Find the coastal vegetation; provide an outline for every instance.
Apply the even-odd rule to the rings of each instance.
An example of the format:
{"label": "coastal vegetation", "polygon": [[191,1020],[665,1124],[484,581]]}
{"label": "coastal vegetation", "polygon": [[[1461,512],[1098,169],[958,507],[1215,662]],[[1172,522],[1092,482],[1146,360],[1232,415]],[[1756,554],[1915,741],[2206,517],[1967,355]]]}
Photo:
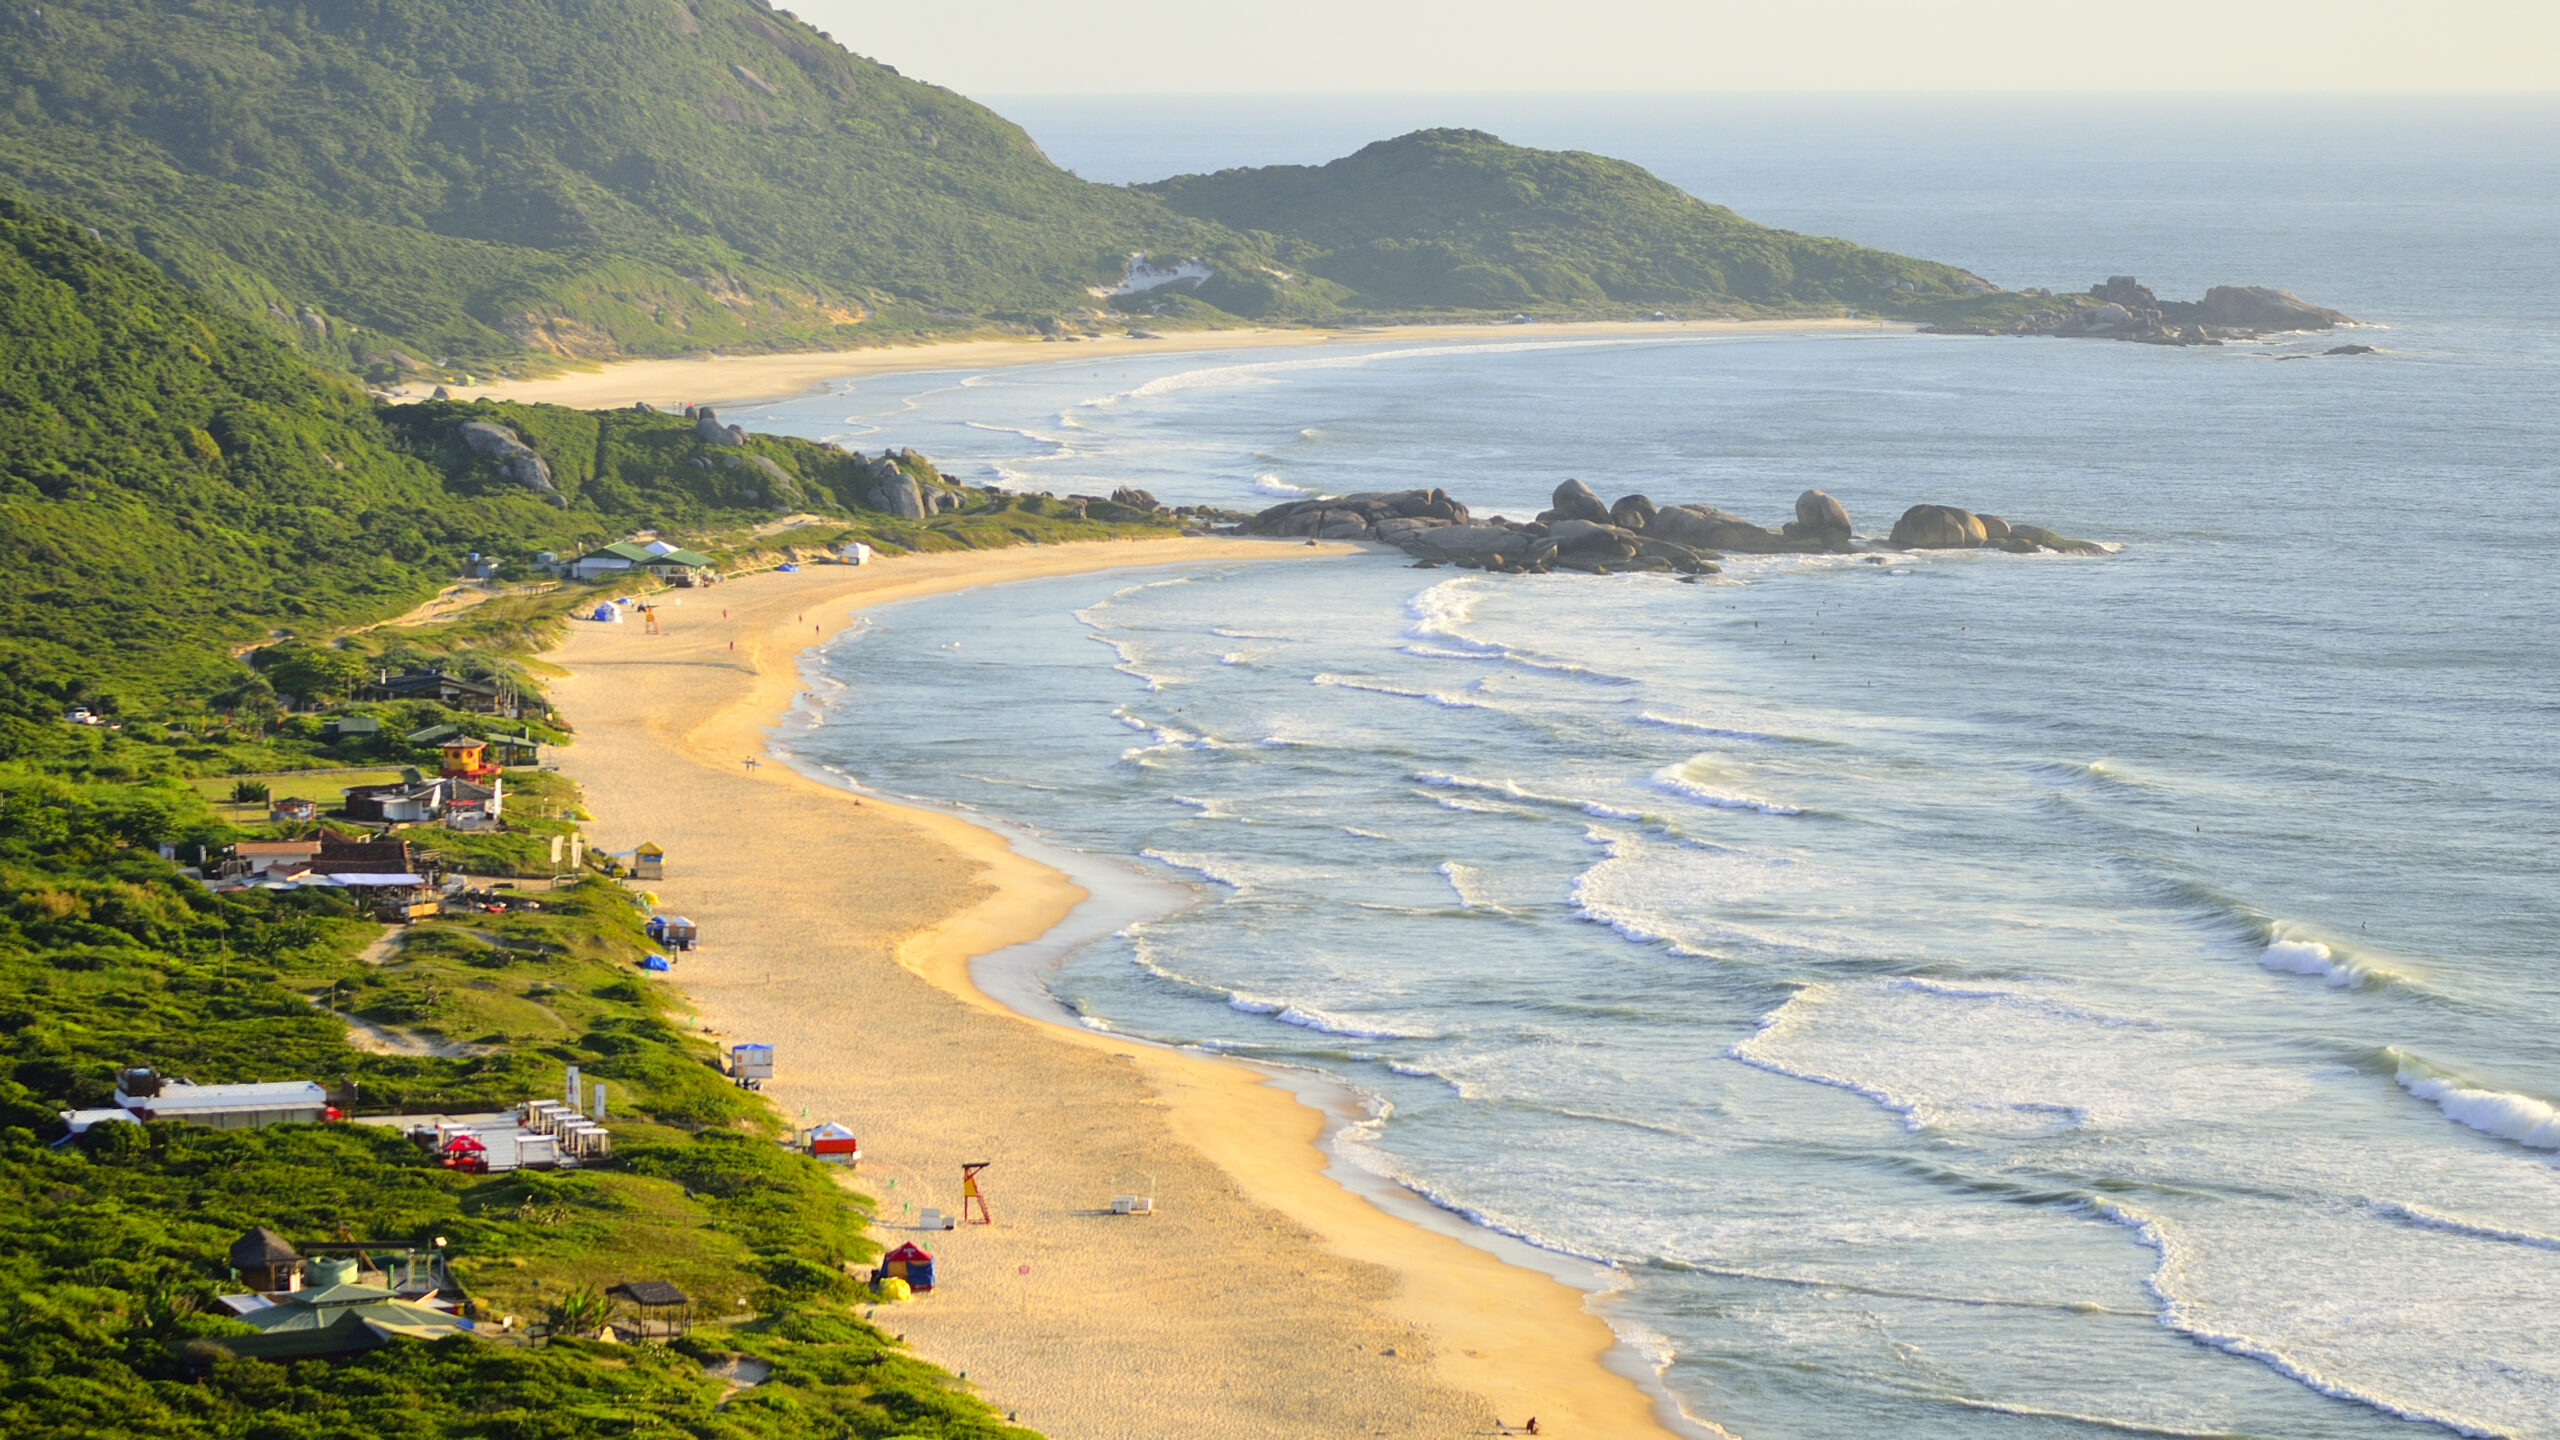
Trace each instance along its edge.
{"label": "coastal vegetation", "polygon": [[320,7],[292,0],[53,0],[0,13],[0,189],[15,189],[145,256],[229,312],[336,369],[378,382],[544,368],[572,359],[849,346],[968,331],[1054,332],[1147,316],[1150,324],[1299,323],[1430,315],[1839,313],[1840,309],[1959,321],[2014,309],[1953,268],[1757,226],[1619,161],[1513,147],[1472,131],[1421,131],[1324,166],[1232,171],[1133,188],[1090,184],[1053,165],[1021,129],[963,96],[901,76],[761,0],[363,0]]}
{"label": "coastal vegetation", "polygon": [[[636,894],[598,874],[526,895],[535,903],[391,931],[331,889],[211,891],[187,871],[236,841],[363,829],[341,819],[271,820],[271,805],[433,765],[433,736],[494,721],[431,699],[364,699],[379,672],[423,667],[499,683],[526,699],[506,728],[540,744],[569,738],[541,700],[539,651],[596,588],[536,576],[531,554],[634,533],[675,533],[737,570],[861,541],[888,552],[1170,532],[1175,520],[1146,506],[968,491],[910,452],[870,457],[678,416],[484,404],[387,407],[291,344],[84,227],[0,196],[0,526],[17,564],[0,607],[0,1296],[0,1430],[145,1436],[1023,1436],[860,1315],[868,1199],[782,1145],[774,1112],[720,1075],[711,1048],[637,965],[651,947]],[[232,1359],[202,1346],[235,1326],[215,1307],[227,1244],[252,1225],[400,1251],[441,1235],[479,1318],[549,1324],[545,1344],[401,1343],[337,1365]],[[460,1174],[389,1130],[331,1126],[232,1132],[106,1123],[65,1144],[59,1111],[104,1103],[118,1067],[138,1064],[201,1082],[310,1078],[362,1113],[470,1112],[556,1091],[567,1064],[613,1087],[615,1164],[559,1176]],[[405,832],[421,854],[475,875],[550,876],[549,839],[576,830],[578,795],[555,774],[515,771],[504,830]],[[669,1345],[597,1344],[606,1288],[624,1279],[671,1279],[718,1320]],[[886,476],[933,500],[914,515],[875,509]],[[457,587],[457,566],[472,552],[504,563],[488,583]],[[503,430],[536,466],[464,439],[473,426]],[[738,1389],[742,1356],[766,1378]]]}

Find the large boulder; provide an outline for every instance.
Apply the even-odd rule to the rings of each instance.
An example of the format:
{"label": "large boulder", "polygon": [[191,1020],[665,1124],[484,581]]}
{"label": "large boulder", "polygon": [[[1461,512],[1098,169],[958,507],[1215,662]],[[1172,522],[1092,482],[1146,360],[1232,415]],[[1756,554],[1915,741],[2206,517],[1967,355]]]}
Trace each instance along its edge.
{"label": "large boulder", "polygon": [[733,425],[724,426],[718,421],[715,410],[704,405],[695,410],[695,432],[698,439],[708,444],[733,447],[744,445],[747,433],[741,427]]}
{"label": "large boulder", "polygon": [[1983,527],[1986,545],[2001,546],[2011,538],[2011,528],[2005,520],[1995,515],[1976,512],[1975,517]]}
{"label": "large boulder", "polygon": [[2261,331],[2326,330],[2351,320],[2343,313],[2310,304],[2287,291],[2258,286],[2217,286],[2208,290],[2200,306],[2200,317],[2205,324],[2224,328]]}
{"label": "large boulder", "polygon": [[474,454],[488,460],[512,483],[543,494],[556,494],[552,474],[546,462],[508,428],[488,422],[468,421],[459,426],[459,437]]}
{"label": "large boulder", "polygon": [[1155,497],[1147,490],[1131,487],[1123,487],[1114,490],[1110,498],[1115,503],[1146,511],[1152,512],[1161,508]]}
{"label": "large boulder", "polygon": [[1646,530],[1658,510],[1649,498],[1641,494],[1632,494],[1620,498],[1609,509],[1610,522],[1626,530],[1640,532]]}
{"label": "large boulder", "polygon": [[764,456],[745,456],[747,465],[760,471],[770,483],[768,498],[775,505],[783,507],[797,506],[803,497],[798,480],[774,461]]}
{"label": "large boulder", "polygon": [[1771,553],[1812,548],[1710,506],[1693,505],[1672,505],[1658,510],[1644,534],[1694,549],[1739,551],[1745,553]]}
{"label": "large boulder", "polygon": [[1448,560],[1470,557],[1516,556],[1527,552],[1536,538],[1526,532],[1497,525],[1468,523],[1447,525],[1412,532],[1401,542],[1404,548],[1422,558]]}
{"label": "large boulder", "polygon": [[1610,510],[1590,487],[1578,479],[1569,479],[1555,488],[1552,496],[1553,514],[1559,519],[1578,519],[1601,524],[1612,523]]}
{"label": "large boulder", "polygon": [[1844,507],[1837,499],[1818,489],[1809,489],[1799,495],[1794,506],[1795,520],[1786,532],[1790,537],[1813,540],[1831,548],[1845,549],[1851,536],[1851,521]]}
{"label": "large boulder", "polygon": [[918,520],[927,518],[931,514],[921,486],[914,477],[901,471],[884,479],[863,498],[870,507],[901,519]]}
{"label": "large boulder", "polygon": [[1891,536],[1891,544],[1900,549],[1945,549],[1980,548],[1986,544],[1986,530],[1980,519],[1970,512],[1952,506],[1921,504],[1909,508],[1896,523]]}
{"label": "large boulder", "polygon": [[2101,555],[2107,553],[2104,547],[2093,542],[2065,537],[2038,526],[2020,524],[2008,527],[2008,538],[2003,547],[2014,550],[2022,546],[2029,550],[2041,548],[2068,554]]}

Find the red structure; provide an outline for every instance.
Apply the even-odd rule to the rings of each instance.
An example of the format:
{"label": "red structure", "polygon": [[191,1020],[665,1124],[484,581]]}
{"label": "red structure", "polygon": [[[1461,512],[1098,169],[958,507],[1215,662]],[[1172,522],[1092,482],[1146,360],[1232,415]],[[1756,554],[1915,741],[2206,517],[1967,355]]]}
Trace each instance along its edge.
{"label": "red structure", "polygon": [[963,1168],[963,1196],[961,1217],[966,1223],[991,1224],[991,1216],[977,1180],[979,1173],[993,1162],[964,1163]]}
{"label": "red structure", "polygon": [[912,1242],[906,1242],[887,1252],[873,1275],[874,1282],[892,1278],[905,1280],[915,1292],[931,1291],[935,1284],[934,1260],[931,1254]]}

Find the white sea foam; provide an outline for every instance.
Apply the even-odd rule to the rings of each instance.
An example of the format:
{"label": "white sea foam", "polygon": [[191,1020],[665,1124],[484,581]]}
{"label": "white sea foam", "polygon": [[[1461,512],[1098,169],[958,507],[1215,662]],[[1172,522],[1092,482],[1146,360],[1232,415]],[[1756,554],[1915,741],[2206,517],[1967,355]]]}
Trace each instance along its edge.
{"label": "white sea foam", "polygon": [[1302,497],[1309,493],[1307,488],[1281,480],[1275,473],[1256,473],[1252,487],[1255,493],[1283,498]]}
{"label": "white sea foam", "polygon": [[1402,687],[1375,680],[1326,672],[1315,675],[1309,683],[1321,687],[1347,689],[1420,700],[1445,708],[1487,710],[1494,707],[1461,696]]}
{"label": "white sea foam", "polygon": [[2560,1110],[2534,1097],[2472,1086],[2416,1057],[2393,1050],[2398,1062],[2395,1079],[2412,1095],[2437,1105],[2447,1118],[2478,1131],[2536,1149],[2560,1150]]}
{"label": "white sea foam", "polygon": [[1775,816],[1799,816],[1805,812],[1800,808],[1749,795],[1729,794],[1702,784],[1684,774],[1684,767],[1673,766],[1656,773],[1651,782],[1653,788],[1712,808],[1754,811]]}
{"label": "white sea foam", "polygon": [[1179,803],[1193,807],[1201,819],[1233,819],[1238,817],[1227,800],[1215,797],[1199,797],[1184,795],[1175,795],[1170,797]]}
{"label": "white sea foam", "polygon": [[1789,738],[1749,730],[1730,728],[1684,717],[1662,714],[1648,710],[1639,712],[1636,718],[1642,723],[1713,737],[1759,743],[1777,743]]}
{"label": "white sea foam", "polygon": [[1448,883],[1462,908],[1497,910],[1501,907],[1484,898],[1482,889],[1483,881],[1481,868],[1454,861],[1444,861],[1437,870]]}
{"label": "white sea foam", "polygon": [[2472,1238],[2519,1245],[2541,1250],[2560,1251],[2560,1236],[2485,1224],[2399,1202],[2380,1202],[2373,1207],[2376,1214],[2388,1219],[2426,1229],[2443,1231]]}
{"label": "white sea foam", "polygon": [[1297,1003],[1239,993],[1227,1000],[1229,1008],[1243,1013],[1266,1016],[1296,1027],[1343,1038],[1378,1041],[1435,1038],[1428,1030],[1342,1016]]}
{"label": "white sea foam", "polygon": [[2330,947],[2326,943],[2298,940],[2277,940],[2266,946],[2260,960],[2261,967],[2279,972],[2320,977],[2331,987],[2345,988],[2356,983],[2357,976],[2349,966],[2337,962]]}
{"label": "white sea foam", "polygon": [[1183,870],[1230,889],[1238,895],[1248,893],[1252,887],[1246,878],[1212,859],[1190,856],[1149,848],[1139,852],[1143,857],[1177,870]]}

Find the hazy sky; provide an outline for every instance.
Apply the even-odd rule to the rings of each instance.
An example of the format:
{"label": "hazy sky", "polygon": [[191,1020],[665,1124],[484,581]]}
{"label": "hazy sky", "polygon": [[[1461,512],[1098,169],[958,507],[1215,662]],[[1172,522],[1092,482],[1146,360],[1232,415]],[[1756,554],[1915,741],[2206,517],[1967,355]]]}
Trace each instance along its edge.
{"label": "hazy sky", "polygon": [[777,0],[857,51],[966,93],[1605,90],[2560,90],[2560,0],[1799,0],[1198,0]]}

